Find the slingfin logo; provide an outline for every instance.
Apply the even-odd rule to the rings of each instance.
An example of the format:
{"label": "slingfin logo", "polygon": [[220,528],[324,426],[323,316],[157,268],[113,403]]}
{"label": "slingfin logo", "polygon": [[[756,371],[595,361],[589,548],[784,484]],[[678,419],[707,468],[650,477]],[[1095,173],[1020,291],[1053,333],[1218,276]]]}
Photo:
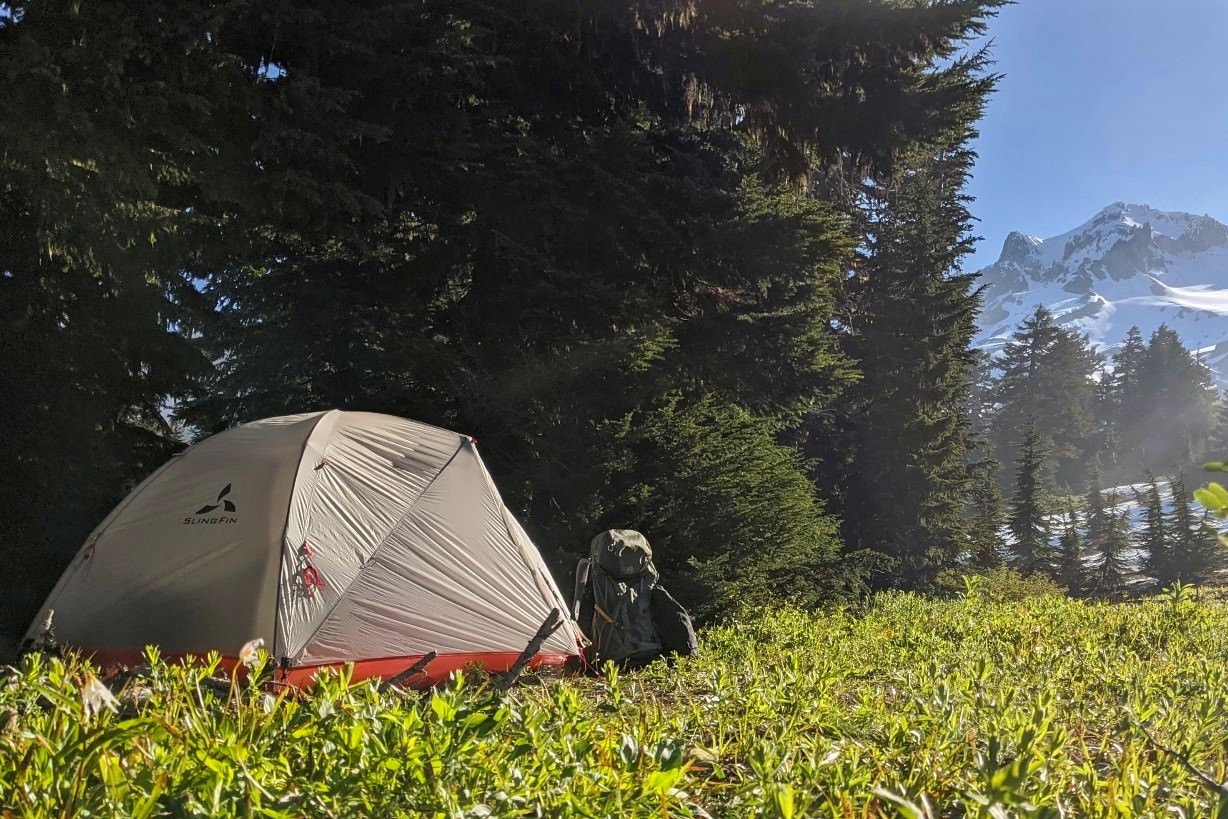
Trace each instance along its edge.
{"label": "slingfin logo", "polygon": [[211,513],[221,507],[227,512],[236,512],[236,505],[231,501],[225,499],[232,489],[232,484],[227,484],[219,493],[215,502],[213,505],[207,505],[203,507],[194,514],[199,515],[203,515]]}
{"label": "slingfin logo", "polygon": [[218,494],[214,503],[205,505],[192,515],[183,519],[183,525],[208,525],[237,523],[237,517],[225,514],[214,514],[219,510],[225,513],[235,513],[237,509],[236,504],[231,500],[227,498],[232,489],[232,484],[228,483]]}

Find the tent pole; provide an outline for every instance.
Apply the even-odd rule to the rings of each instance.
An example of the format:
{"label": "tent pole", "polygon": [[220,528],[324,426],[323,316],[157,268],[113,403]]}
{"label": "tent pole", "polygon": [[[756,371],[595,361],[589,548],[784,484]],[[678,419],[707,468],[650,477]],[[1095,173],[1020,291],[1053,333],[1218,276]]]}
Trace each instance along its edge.
{"label": "tent pole", "polygon": [[498,691],[507,691],[514,684],[530,661],[540,650],[545,641],[565,622],[560,610],[556,608],[551,611],[525,649],[510,668],[498,681],[495,686]]}
{"label": "tent pole", "polygon": [[437,652],[432,650],[423,656],[410,667],[382,683],[379,688],[380,693],[384,692],[393,686],[398,686],[402,685],[417,675],[425,671],[427,665],[437,657]]}

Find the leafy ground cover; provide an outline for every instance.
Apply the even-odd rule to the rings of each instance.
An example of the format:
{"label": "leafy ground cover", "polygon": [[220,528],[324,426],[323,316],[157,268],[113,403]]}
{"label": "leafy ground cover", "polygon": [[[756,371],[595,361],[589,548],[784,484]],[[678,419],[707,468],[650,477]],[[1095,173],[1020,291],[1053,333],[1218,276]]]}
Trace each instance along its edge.
{"label": "leafy ground cover", "polygon": [[209,667],[181,668],[154,662],[148,675],[113,684],[118,701],[113,713],[82,662],[32,658],[0,680],[0,813],[7,816],[644,816],[986,816],[1228,816],[1228,801],[1216,785],[1228,775],[1228,602],[1192,599],[1184,592],[1138,604],[1099,605],[1046,596],[994,603],[974,584],[963,599],[935,600],[904,594],[881,595],[861,608],[814,614],[786,611],[751,614],[704,633],[702,659],[597,679],[528,679],[504,696],[473,674],[431,693],[386,691],[331,675],[309,696],[274,695],[252,683],[212,683]]}

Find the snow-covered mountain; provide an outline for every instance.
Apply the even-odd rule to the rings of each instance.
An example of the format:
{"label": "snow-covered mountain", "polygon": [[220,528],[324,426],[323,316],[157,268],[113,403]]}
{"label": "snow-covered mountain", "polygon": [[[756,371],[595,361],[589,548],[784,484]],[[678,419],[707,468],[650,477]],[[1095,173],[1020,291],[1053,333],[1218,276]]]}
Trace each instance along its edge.
{"label": "snow-covered mountain", "polygon": [[985,288],[978,346],[996,352],[1039,303],[1050,309],[1062,324],[1087,334],[1098,349],[1110,354],[1120,345],[1131,325],[1139,325],[1145,339],[1163,323],[1175,330],[1189,348],[1200,352],[1222,385],[1228,386],[1228,227],[1208,216],[1159,211],[1147,206],[1118,202],[1108,206],[1085,224],[1061,236],[1045,239],[1014,232],[1007,237],[999,261],[980,271]]}

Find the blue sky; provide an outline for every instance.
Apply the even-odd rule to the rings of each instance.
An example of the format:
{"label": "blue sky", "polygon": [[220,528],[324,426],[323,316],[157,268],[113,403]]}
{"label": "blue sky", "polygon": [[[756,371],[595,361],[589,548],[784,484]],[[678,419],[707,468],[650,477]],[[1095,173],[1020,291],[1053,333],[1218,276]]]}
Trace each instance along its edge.
{"label": "blue sky", "polygon": [[1024,0],[1003,10],[991,27],[997,71],[1005,76],[989,106],[976,147],[980,157],[970,188],[982,242],[963,267],[974,270],[996,261],[1006,234],[1015,229],[1048,238],[1079,226],[1107,204],[1120,200],[1150,204],[1156,208],[1206,213],[1228,222],[1228,0]]}

